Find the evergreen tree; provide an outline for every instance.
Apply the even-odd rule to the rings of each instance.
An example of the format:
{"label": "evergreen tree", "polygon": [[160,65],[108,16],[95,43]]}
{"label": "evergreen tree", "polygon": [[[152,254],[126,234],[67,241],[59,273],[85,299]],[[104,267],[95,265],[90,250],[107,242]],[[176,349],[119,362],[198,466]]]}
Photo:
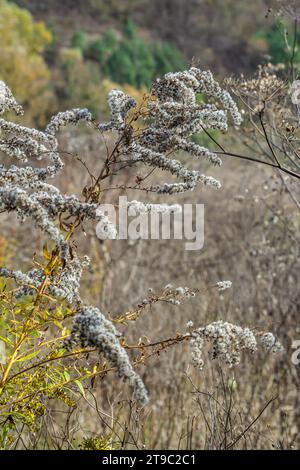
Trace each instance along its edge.
{"label": "evergreen tree", "polygon": [[76,31],[73,36],[71,42],[71,47],[74,48],[80,49],[83,52],[85,49],[87,44],[86,37],[85,33],[81,31]]}

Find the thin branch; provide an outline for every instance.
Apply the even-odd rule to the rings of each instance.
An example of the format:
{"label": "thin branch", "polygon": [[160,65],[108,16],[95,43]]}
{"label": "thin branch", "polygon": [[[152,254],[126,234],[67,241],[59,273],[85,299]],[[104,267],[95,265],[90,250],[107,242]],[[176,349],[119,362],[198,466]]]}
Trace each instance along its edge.
{"label": "thin branch", "polygon": [[226,450],[230,449],[235,446],[240,439],[245,436],[245,435],[249,430],[258,420],[264,412],[269,406],[270,404],[276,400],[277,400],[278,396],[274,397],[272,397],[263,408],[252,422],[240,433],[236,439],[229,444],[226,448]]}
{"label": "thin branch", "polygon": [[285,173],[298,179],[300,179],[300,174],[294,172],[282,166],[278,167],[278,165],[274,163],[270,162],[263,161],[258,159],[240,154],[228,152],[218,152],[218,151],[214,153],[221,155],[225,155],[234,157],[265,165],[278,169]]}

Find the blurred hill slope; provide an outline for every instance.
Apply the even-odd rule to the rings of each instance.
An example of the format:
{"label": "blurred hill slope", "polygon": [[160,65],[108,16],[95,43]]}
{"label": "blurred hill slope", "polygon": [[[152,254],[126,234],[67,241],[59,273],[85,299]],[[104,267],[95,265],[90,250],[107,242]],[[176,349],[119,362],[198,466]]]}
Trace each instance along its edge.
{"label": "blurred hill slope", "polygon": [[222,74],[230,73],[251,72],[262,59],[262,55],[267,52],[265,41],[253,39],[256,31],[263,27],[269,27],[266,15],[271,1],[261,0],[253,0],[249,2],[230,0],[114,0],[108,2],[104,0],[66,0],[62,2],[58,0],[45,1],[35,0],[17,0],[16,3],[28,9],[36,19],[41,19],[48,25],[52,25],[58,37],[60,44],[67,45],[75,31],[80,30],[90,34],[102,34],[109,26],[121,31],[124,21],[130,18],[138,25],[140,34],[146,38],[157,39],[174,43],[185,55],[188,60],[194,58],[207,67],[214,67],[214,70]]}

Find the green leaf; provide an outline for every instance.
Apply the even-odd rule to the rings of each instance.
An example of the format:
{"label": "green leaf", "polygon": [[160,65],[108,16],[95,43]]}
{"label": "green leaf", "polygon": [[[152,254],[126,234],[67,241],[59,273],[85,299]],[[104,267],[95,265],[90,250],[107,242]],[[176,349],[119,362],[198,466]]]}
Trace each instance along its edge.
{"label": "green leaf", "polygon": [[30,332],[30,336],[38,338],[40,337],[40,333],[36,330],[32,330],[34,331]]}
{"label": "green leaf", "polygon": [[53,323],[61,330],[63,329],[63,325],[56,319],[53,319]]}
{"label": "green leaf", "polygon": [[70,380],[70,374],[65,370],[63,373],[64,376],[67,382]]}
{"label": "green leaf", "polygon": [[0,335],[0,340],[6,343],[7,344],[12,346],[13,344],[13,342],[7,338],[4,337]]}
{"label": "green leaf", "polygon": [[42,350],[37,350],[39,351],[35,351],[27,355],[16,360],[15,362],[21,362],[32,359],[34,357]]}
{"label": "green leaf", "polygon": [[79,380],[75,380],[74,382],[78,387],[79,390],[84,397],[85,395],[85,391],[82,384]]}
{"label": "green leaf", "polygon": [[45,259],[49,261],[51,260],[51,256],[48,250],[47,245],[44,245],[43,250],[43,254]]}

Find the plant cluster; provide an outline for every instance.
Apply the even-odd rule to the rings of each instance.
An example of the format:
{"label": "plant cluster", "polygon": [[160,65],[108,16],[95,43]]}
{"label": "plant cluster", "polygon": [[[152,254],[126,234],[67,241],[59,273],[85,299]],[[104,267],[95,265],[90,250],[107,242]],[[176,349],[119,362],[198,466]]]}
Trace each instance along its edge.
{"label": "plant cluster", "polygon": [[[80,296],[81,275],[89,260],[79,255],[74,239],[77,229],[88,219],[100,221],[104,228],[111,223],[98,206],[107,179],[111,174],[124,175],[124,168],[137,168],[144,166],[163,171],[173,177],[172,182],[146,187],[141,185],[146,178],[137,181],[137,189],[167,194],[192,190],[201,183],[219,189],[219,182],[173,157],[183,150],[198,160],[204,160],[214,165],[221,165],[220,157],[204,147],[195,144],[191,139],[194,134],[215,129],[227,131],[229,115],[236,127],[243,122],[236,104],[229,93],[216,82],[211,72],[193,67],[186,71],[168,74],[156,81],[150,94],[139,108],[133,98],[116,88],[107,95],[111,116],[109,123],[97,123],[87,109],[73,109],[58,114],[52,118],[43,132],[17,124],[2,116],[9,111],[20,115],[23,111],[4,82],[0,82],[0,114],[1,150],[9,160],[14,159],[18,164],[0,165],[0,208],[2,212],[15,212],[21,222],[29,218],[48,240],[51,250],[45,245],[42,262],[33,258],[33,268],[25,270],[0,267],[0,278],[14,280],[18,286],[9,290],[4,283],[1,295],[5,334],[1,336],[8,350],[7,359],[1,367],[0,396],[0,410],[5,425],[10,416],[14,422],[33,423],[37,417],[43,414],[45,399],[58,397],[71,406],[73,402],[67,392],[74,383],[82,393],[82,380],[96,375],[104,377],[111,369],[132,386],[137,400],[142,406],[148,402],[148,394],[144,384],[134,367],[160,351],[187,340],[192,345],[194,358],[200,356],[203,337],[213,340],[214,356],[223,358],[228,365],[239,363],[240,351],[244,349],[256,350],[255,331],[220,321],[156,343],[129,345],[116,326],[136,319],[144,310],[161,301],[179,306],[185,298],[196,295],[197,291],[184,287],[174,288],[168,285],[159,295],[153,293],[134,310],[112,319],[102,313],[99,308],[84,301]],[[58,132],[65,126],[83,123],[94,128],[100,136],[113,135],[114,141],[113,149],[109,148],[96,177],[90,171],[91,185],[83,188],[82,197],[65,194],[50,180],[64,169],[63,152],[59,147]],[[98,365],[91,370],[81,363],[74,367],[70,363],[65,366],[64,359],[77,358],[92,351],[98,353]],[[267,332],[264,343],[271,351],[278,343],[274,336]],[[143,212],[152,205],[133,200],[130,207]],[[49,326],[56,326],[61,332],[60,336],[46,337]],[[212,287],[222,291],[231,286],[230,281],[220,281]],[[131,361],[127,351],[132,349],[140,352],[140,356]],[[69,333],[63,321],[73,317],[73,325]],[[206,96],[206,102],[199,104],[196,97],[200,93]],[[172,206],[172,211],[177,210],[178,206]]]}

